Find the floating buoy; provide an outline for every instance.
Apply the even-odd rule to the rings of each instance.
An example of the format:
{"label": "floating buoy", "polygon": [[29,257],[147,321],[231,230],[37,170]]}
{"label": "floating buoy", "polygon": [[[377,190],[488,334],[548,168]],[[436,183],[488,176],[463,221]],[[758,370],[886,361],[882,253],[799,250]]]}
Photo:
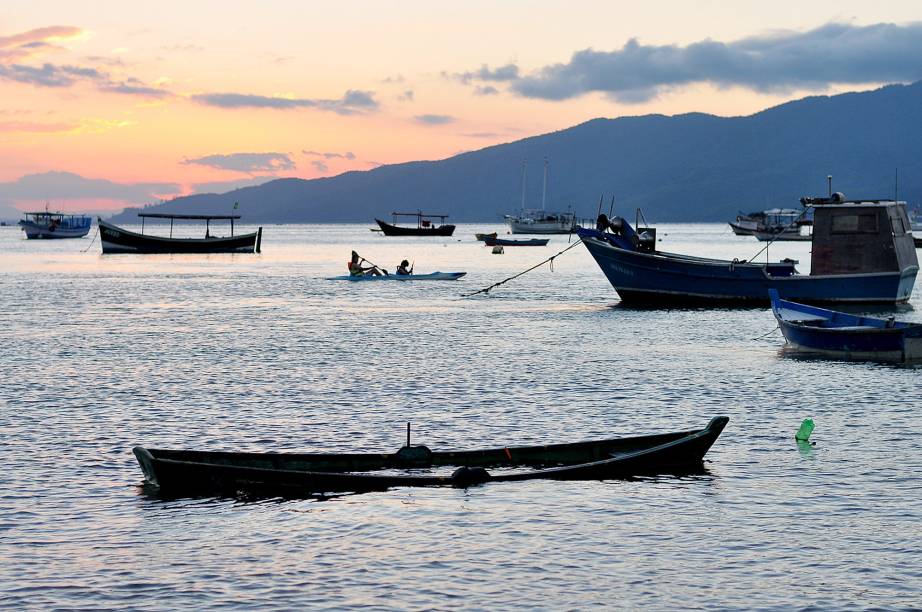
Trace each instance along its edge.
{"label": "floating buoy", "polygon": [[502,245],[497,245],[492,248],[492,254],[502,254],[504,253],[504,249]]}
{"label": "floating buoy", "polygon": [[804,442],[808,442],[815,426],[813,419],[808,418],[804,419],[795,435],[795,440]]}

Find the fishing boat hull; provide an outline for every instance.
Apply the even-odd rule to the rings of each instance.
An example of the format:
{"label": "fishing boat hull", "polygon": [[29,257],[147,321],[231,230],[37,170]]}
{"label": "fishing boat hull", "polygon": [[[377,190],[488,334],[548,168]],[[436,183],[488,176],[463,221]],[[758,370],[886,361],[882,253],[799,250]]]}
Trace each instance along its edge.
{"label": "fishing boat hull", "polygon": [[143,234],[126,230],[100,219],[98,222],[103,254],[120,254],[133,253],[137,254],[160,253],[258,253],[261,249],[262,226],[256,232],[228,237],[213,237],[201,239],[181,238],[169,238]]}
{"label": "fishing boat hull", "polygon": [[[703,458],[728,423],[728,417],[714,417],[705,429],[600,441],[525,447],[505,447],[475,451],[433,452],[424,447],[406,447],[393,454],[306,454],[205,452],[134,448],[134,453],[148,483],[167,496],[250,493],[276,495],[320,495],[330,493],[357,492],[412,486],[467,486],[490,482],[508,482],[538,479],[571,480],[597,480],[651,474],[690,473],[701,470]],[[441,475],[433,472],[444,466],[459,467],[453,473]],[[491,474],[485,468],[513,469]],[[534,468],[527,471],[513,471],[522,465]]]}
{"label": "fishing boat hull", "polygon": [[500,238],[495,234],[477,234],[478,239],[484,242],[486,246],[546,246],[550,239],[541,239],[537,238],[531,239],[510,239]]}
{"label": "fishing boat hull", "polygon": [[862,316],[819,308],[782,299],[774,291],[771,295],[773,313],[789,347],[797,351],[839,359],[901,363],[922,361],[922,325]]}
{"label": "fishing boat hull", "polygon": [[902,303],[909,299],[918,269],[916,265],[900,271],[874,273],[809,276],[797,274],[793,264],[778,263],[760,264],[735,262],[687,256],[656,251],[648,252],[632,251],[615,246],[603,237],[601,232],[579,228],[578,235],[624,303],[647,306],[748,305],[768,305],[768,289],[776,289],[782,298],[811,303],[857,302],[868,303]]}
{"label": "fishing boat hull", "polygon": [[375,219],[385,236],[451,236],[455,230],[455,225],[447,224],[430,227],[407,227],[399,226],[385,222],[379,219]]}
{"label": "fishing boat hull", "polygon": [[356,282],[373,281],[398,281],[402,282],[411,281],[446,281],[457,280],[466,275],[466,272],[435,272],[428,274],[417,274],[401,275],[397,274],[381,275],[366,275],[358,276],[346,275],[327,278],[327,280],[339,280]]}
{"label": "fishing boat hull", "polygon": [[796,231],[769,232],[763,231],[755,231],[751,233],[756,237],[758,241],[765,242],[800,241],[811,241],[813,237],[809,234],[801,233],[799,226]]}
{"label": "fishing boat hull", "polygon": [[81,227],[71,227],[73,228],[59,226],[55,227],[42,223],[36,223],[28,221],[18,221],[19,225],[25,233],[27,239],[57,239],[80,238],[86,236],[91,228],[91,223]]}

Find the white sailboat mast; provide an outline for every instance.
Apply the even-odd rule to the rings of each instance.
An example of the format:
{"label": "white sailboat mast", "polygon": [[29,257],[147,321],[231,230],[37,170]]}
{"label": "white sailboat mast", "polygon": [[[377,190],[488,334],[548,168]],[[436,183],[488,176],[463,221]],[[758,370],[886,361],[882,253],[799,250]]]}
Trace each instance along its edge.
{"label": "white sailboat mast", "polygon": [[548,174],[548,160],[545,156],[544,163],[543,191],[542,194],[542,211],[545,211],[546,207],[546,197]]}
{"label": "white sailboat mast", "polygon": [[526,196],[525,192],[526,188],[526,179],[527,159],[523,159],[522,166],[522,184],[521,203],[521,207],[523,211],[525,210]]}

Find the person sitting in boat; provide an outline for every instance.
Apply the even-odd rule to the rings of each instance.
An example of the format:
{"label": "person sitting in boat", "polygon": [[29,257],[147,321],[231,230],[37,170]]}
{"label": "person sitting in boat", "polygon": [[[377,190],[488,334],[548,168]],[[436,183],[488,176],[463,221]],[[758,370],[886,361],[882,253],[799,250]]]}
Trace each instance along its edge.
{"label": "person sitting in boat", "polygon": [[412,274],[412,267],[410,267],[410,263],[405,259],[400,262],[400,264],[397,268],[396,274],[401,275],[408,275]]}
{"label": "person sitting in boat", "polygon": [[383,274],[381,272],[376,266],[364,267],[360,264],[365,261],[365,260],[358,255],[356,251],[352,251],[350,262],[347,263],[348,268],[351,276],[379,276]]}

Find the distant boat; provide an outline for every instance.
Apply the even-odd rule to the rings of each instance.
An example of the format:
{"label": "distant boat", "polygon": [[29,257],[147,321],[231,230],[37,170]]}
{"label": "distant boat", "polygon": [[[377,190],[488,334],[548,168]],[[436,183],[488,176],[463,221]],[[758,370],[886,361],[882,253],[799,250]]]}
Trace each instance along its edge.
{"label": "distant boat", "polygon": [[475,234],[476,238],[484,242],[486,246],[546,246],[550,239],[511,239],[499,238],[495,232],[491,234]]}
{"label": "distant boat", "polygon": [[917,248],[922,248],[922,213],[918,208],[914,208],[908,211],[911,230],[913,234],[914,246]]}
{"label": "distant boat", "polygon": [[765,263],[711,259],[657,251],[654,228],[633,228],[624,220],[600,215],[596,229],[577,228],[577,233],[623,302],[655,306],[724,305],[739,303],[756,305],[768,303],[768,289],[776,289],[782,298],[808,302],[838,302],[901,303],[909,300],[919,267],[903,203],[890,200],[846,200],[840,192],[826,198],[803,198],[804,204],[814,207],[815,221],[812,239],[810,275],[800,275],[792,261]]}
{"label": "distant boat", "polygon": [[45,211],[24,213],[24,219],[18,222],[21,228],[25,232],[27,239],[51,239],[80,238],[86,236],[91,227],[92,221],[90,216],[68,214],[57,212],[49,212],[46,207]]}
{"label": "distant boat", "polygon": [[[434,214],[428,214],[418,211],[415,213],[407,213],[393,212],[392,215],[395,219],[395,224],[388,223],[376,218],[375,220],[379,225],[385,236],[451,236],[455,230],[455,226],[450,224],[445,224],[444,221],[449,215]],[[417,221],[417,227],[412,227],[400,226],[396,225],[396,218],[401,216],[408,217],[415,217]],[[438,219],[440,223],[434,224],[433,219]]]}
{"label": "distant boat", "polygon": [[421,445],[410,446],[408,425],[407,444],[394,453],[262,453],[149,449],[138,446],[133,451],[147,482],[162,496],[194,496],[217,494],[307,495],[384,490],[393,487],[420,487],[439,486],[466,487],[489,482],[515,482],[529,480],[604,480],[642,475],[699,473],[703,468],[703,458],[728,423],[728,416],[717,416],[703,429],[584,442],[527,446],[510,446],[466,451],[438,452]]}
{"label": "distant boat", "polygon": [[893,317],[886,319],[855,315],[816,307],[781,299],[775,289],[769,290],[773,313],[788,344],[794,349],[846,360],[893,362],[906,362],[922,360],[922,324],[896,321]]}
{"label": "distant boat", "polygon": [[399,274],[375,275],[345,275],[327,278],[327,280],[339,280],[356,282],[361,281],[442,281],[457,280],[466,275],[466,272],[437,272],[427,274],[413,274],[403,275]]}
{"label": "distant boat", "polygon": [[809,241],[811,237],[809,230],[813,220],[805,217],[805,211],[794,209],[780,209],[776,208],[758,212],[738,215],[735,221],[728,222],[735,235],[754,236],[761,241]]}
{"label": "distant boat", "polygon": [[[234,219],[240,219],[240,215],[192,215],[149,213],[137,213],[142,220],[142,228],[140,233],[133,232],[99,219],[98,222],[103,254],[127,253],[259,253],[261,249],[262,226],[256,232],[234,236]],[[204,220],[206,224],[205,238],[173,238],[173,221],[178,220]],[[166,237],[144,234],[144,220],[149,218],[170,219],[170,236]],[[231,235],[227,237],[215,237],[210,234],[210,223],[214,220],[230,220]]]}
{"label": "distant boat", "polygon": [[526,209],[526,177],[527,163],[523,161],[522,172],[522,192],[521,213],[514,215],[505,215],[504,219],[509,226],[512,234],[565,234],[573,232],[576,222],[576,217],[574,212],[546,212],[546,202],[548,171],[548,160],[544,159],[544,175],[542,199],[542,205],[540,210]]}

